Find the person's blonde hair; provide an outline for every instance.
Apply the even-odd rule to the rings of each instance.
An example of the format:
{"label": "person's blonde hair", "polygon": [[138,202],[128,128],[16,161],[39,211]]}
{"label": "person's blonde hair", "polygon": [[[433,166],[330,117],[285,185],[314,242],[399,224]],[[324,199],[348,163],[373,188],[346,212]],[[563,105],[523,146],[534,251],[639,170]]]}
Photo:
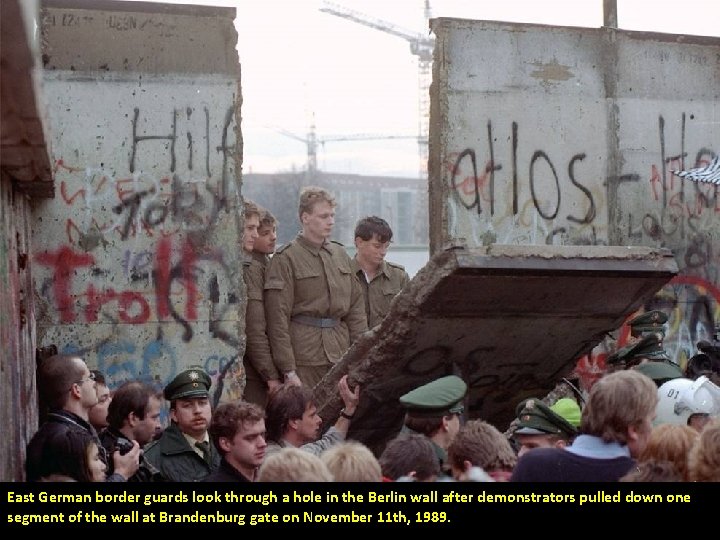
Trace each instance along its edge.
{"label": "person's blonde hair", "polygon": [[696,430],[686,425],[662,424],[653,428],[646,446],[638,458],[642,462],[652,460],[660,462],[665,461],[671,463],[684,481],[688,481],[688,462],[689,452],[700,435]]}
{"label": "person's blonde hair", "polygon": [[254,216],[257,216],[259,220],[264,210],[258,205],[249,199],[245,199],[243,203],[243,216],[245,220],[246,220]]}
{"label": "person's blonde hair", "polygon": [[296,448],[283,448],[278,452],[266,457],[258,472],[257,482],[332,482],[334,477],[319,457],[307,451]]}
{"label": "person's blonde hair", "polygon": [[382,472],[379,462],[370,449],[363,444],[355,441],[347,441],[335,445],[323,452],[320,457],[330,471],[336,482],[382,482]]}
{"label": "person's blonde hair", "polygon": [[298,212],[298,216],[302,222],[302,213],[312,213],[314,206],[320,202],[327,202],[333,208],[337,205],[334,196],[328,191],[323,188],[316,186],[307,186],[301,189],[300,194]]}
{"label": "person's blonde hair", "polygon": [[706,424],[690,452],[688,460],[688,476],[690,481],[703,481],[716,482],[720,481],[720,418],[717,418]]}
{"label": "person's blonde hair", "polygon": [[649,377],[635,370],[624,370],[605,375],[593,385],[582,412],[581,421],[581,433],[598,437],[607,442],[628,443],[628,427],[639,425],[655,411],[658,402],[657,385]]}

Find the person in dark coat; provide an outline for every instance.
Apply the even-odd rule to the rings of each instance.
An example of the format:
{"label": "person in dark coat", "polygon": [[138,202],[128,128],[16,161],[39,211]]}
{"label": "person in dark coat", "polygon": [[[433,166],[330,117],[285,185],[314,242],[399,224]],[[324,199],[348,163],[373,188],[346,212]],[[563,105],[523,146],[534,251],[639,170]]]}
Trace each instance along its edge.
{"label": "person in dark coat", "polygon": [[[99,435],[102,444],[108,453],[113,453],[118,449],[122,454],[130,448],[135,440],[142,448],[161,432],[160,414],[162,395],[150,386],[140,381],[126,381],[116,391],[108,409],[107,419],[109,424]],[[165,481],[160,472],[151,465],[142,454],[138,471],[127,480],[136,482]]]}
{"label": "person in dark coat", "polygon": [[[44,475],[45,469],[44,457],[46,453],[46,445],[50,444],[50,440],[70,430],[84,431],[92,437],[100,449],[102,448],[95,429],[89,422],[89,411],[98,401],[94,377],[83,359],[75,355],[57,354],[43,360],[38,367],[37,378],[38,390],[42,404],[49,411],[44,422],[32,438],[27,447],[25,468],[27,481],[37,481]],[[111,459],[114,467],[114,474],[107,477],[107,481],[124,481],[135,473],[138,467],[140,452],[139,445],[134,444],[125,455],[117,452],[110,456],[101,450],[101,460],[107,465]]]}
{"label": "person in dark coat", "polygon": [[257,404],[241,401],[235,401],[222,404],[214,412],[209,431],[212,440],[222,456],[219,468],[207,478],[205,482],[251,482],[255,480],[258,470],[264,459],[267,446],[265,426],[265,413]]}
{"label": "person in dark coat", "polygon": [[170,401],[170,409],[171,425],[165,429],[160,437],[146,446],[144,450],[145,457],[167,480],[177,482],[202,481],[218,468],[220,461],[220,455],[210,440],[208,430],[212,414],[209,396],[211,380],[208,374],[200,368],[191,368],[180,373],[166,386],[163,393],[166,400]]}

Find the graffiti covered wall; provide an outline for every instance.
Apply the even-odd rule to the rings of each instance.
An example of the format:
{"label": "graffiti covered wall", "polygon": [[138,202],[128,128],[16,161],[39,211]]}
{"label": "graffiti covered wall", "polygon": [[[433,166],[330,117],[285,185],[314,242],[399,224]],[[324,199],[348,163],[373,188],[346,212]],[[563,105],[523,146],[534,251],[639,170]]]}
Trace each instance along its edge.
{"label": "graffiti covered wall", "polygon": [[52,129],[56,191],[55,200],[36,207],[34,237],[35,291],[38,301],[38,345],[55,344],[62,352],[76,352],[108,376],[111,388],[132,377],[165,384],[178,372],[194,364],[202,366],[213,376],[215,399],[240,397],[245,382],[241,359],[244,348],[244,291],[239,239],[241,230],[240,189],[241,140],[239,136],[240,88],[233,9],[104,2],[94,9],[77,9],[74,2],[51,1],[43,5],[44,82]]}
{"label": "graffiti covered wall", "polygon": [[494,244],[631,245],[671,248],[682,273],[645,308],[660,308],[671,315],[665,345],[680,363],[694,353],[697,339],[709,339],[714,324],[720,321],[718,264],[720,255],[720,206],[716,186],[683,181],[671,171],[706,165],[720,149],[720,38],[681,36],[600,29],[568,28],[498,22],[438,19],[432,25],[437,36],[431,97],[430,178],[431,254],[452,242],[474,246]]}

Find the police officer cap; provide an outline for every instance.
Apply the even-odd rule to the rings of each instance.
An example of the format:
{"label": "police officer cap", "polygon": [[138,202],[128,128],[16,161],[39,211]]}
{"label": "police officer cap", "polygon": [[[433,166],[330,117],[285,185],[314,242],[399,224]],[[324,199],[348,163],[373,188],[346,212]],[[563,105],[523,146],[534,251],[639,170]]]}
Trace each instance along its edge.
{"label": "police officer cap", "polygon": [[205,371],[199,368],[192,368],[179,373],[164,389],[164,396],[166,400],[171,401],[183,398],[189,398],[208,397],[211,384],[211,379]]}
{"label": "police officer cap", "polygon": [[648,334],[640,340],[627,351],[624,358],[626,363],[631,363],[635,359],[640,359],[645,358],[651,360],[669,360],[669,356],[663,347],[658,336],[655,334]]}
{"label": "police officer cap", "polygon": [[462,401],[467,392],[467,385],[459,376],[451,375],[434,380],[405,394],[399,398],[401,404],[414,416],[443,416],[449,414],[459,414],[463,412],[463,406]]}
{"label": "police officer cap", "polygon": [[[567,420],[561,416],[550,407],[540,400],[536,398],[530,398],[521,402],[516,409],[518,428],[514,433],[518,435],[539,435],[558,434],[566,437],[571,438],[577,435],[577,429]],[[563,408],[568,409],[565,403],[563,403]],[[578,412],[580,408],[576,405]]]}
{"label": "police officer cap", "polygon": [[668,317],[664,312],[657,310],[653,310],[640,314],[627,323],[630,327],[632,336],[637,337],[649,332],[659,332],[664,334],[664,325],[667,321]]}

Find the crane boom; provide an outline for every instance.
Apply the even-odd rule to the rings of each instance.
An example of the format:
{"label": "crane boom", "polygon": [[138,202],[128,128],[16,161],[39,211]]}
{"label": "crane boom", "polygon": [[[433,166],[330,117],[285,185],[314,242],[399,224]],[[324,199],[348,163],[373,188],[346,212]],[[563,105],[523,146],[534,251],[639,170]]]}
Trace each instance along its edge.
{"label": "crane boom", "polygon": [[341,17],[390,34],[404,39],[410,43],[411,51],[414,55],[418,56],[423,60],[432,60],[432,53],[434,45],[434,40],[419,33],[413,32],[394,24],[356,11],[337,4],[325,2],[323,7],[319,8],[320,11]]}
{"label": "crane boom", "polygon": [[[343,6],[326,1],[320,11],[347,19],[401,38],[409,42],[411,53],[418,58],[419,101],[418,108],[419,115],[418,126],[418,144],[420,163],[420,177],[426,177],[427,173],[429,125],[429,94],[432,60],[435,41],[433,37],[427,37],[420,33],[408,31],[394,24],[350,9]],[[423,13],[427,24],[432,15],[429,0],[425,0]]]}

